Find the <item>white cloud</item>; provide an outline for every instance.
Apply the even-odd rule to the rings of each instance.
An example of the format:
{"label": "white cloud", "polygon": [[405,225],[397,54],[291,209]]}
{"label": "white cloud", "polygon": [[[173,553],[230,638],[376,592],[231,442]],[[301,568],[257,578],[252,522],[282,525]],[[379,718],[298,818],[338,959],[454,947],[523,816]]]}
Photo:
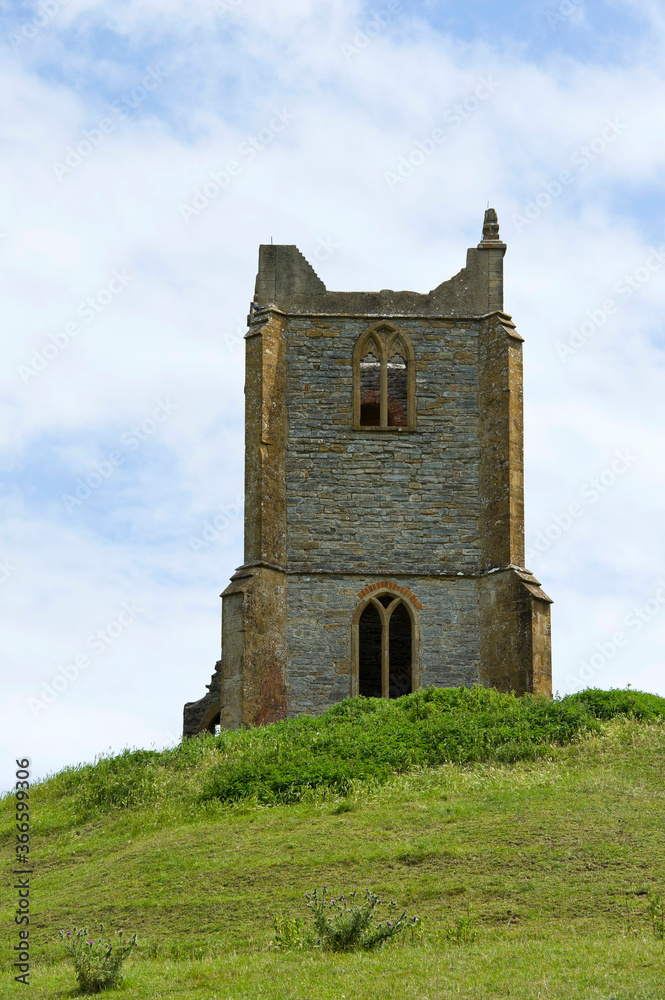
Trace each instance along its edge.
{"label": "white cloud", "polygon": [[[527,542],[622,448],[635,448],[640,462],[531,566],[554,599],[555,686],[604,631],[607,602],[621,611],[647,599],[664,570],[659,515],[662,493],[663,281],[658,271],[564,364],[555,347],[614,291],[621,276],[643,265],[661,228],[640,191],[662,192],[661,73],[656,59],[613,67],[553,55],[536,63],[520,53],[447,37],[404,11],[349,61],[341,50],[369,18],[355,2],[244,3],[221,19],[207,2],[70,3],[2,71],[10,134],[0,171],[5,197],[0,204],[0,272],[5,304],[4,357],[8,376],[0,398],[2,463],[15,476],[0,551],[16,564],[16,572],[3,586],[8,697],[17,698],[68,659],[99,621],[134,596],[150,609],[127,643],[112,650],[115,677],[81,678],[71,712],[82,719],[81,739],[68,735],[68,760],[179,727],[182,702],[200,696],[218,653],[218,594],[241,559],[241,521],[234,521],[218,545],[195,557],[188,543],[207,517],[242,491],[243,363],[238,334],[251,297],[259,242],[295,242],[311,261],[321,240],[340,244],[315,267],[329,288],[431,288],[463,267],[466,247],[477,244],[485,202],[496,204],[507,249],[506,302],[526,340]],[[59,497],[166,395],[179,406],[124,468],[69,517]],[[177,68],[61,181],[51,167],[107,114],[108,105],[159,58]],[[402,184],[391,190],[383,175],[492,74],[499,85]],[[124,267],[134,277],[41,373],[24,384],[17,371],[60,330]],[[521,231],[512,220],[617,115],[629,126]],[[612,662],[613,684],[640,676],[640,685],[662,692],[662,630],[654,624]],[[241,163],[240,174],[187,225],[178,207],[232,158]],[[284,107],[296,117],[252,161],[238,149]],[[14,737],[28,739],[41,772],[65,759],[27,718]],[[133,41],[125,62],[110,49],[99,60],[97,28],[104,22]],[[62,54],[60,79],[39,75],[48,47]],[[132,684],[135,712],[126,715],[122,684]],[[65,696],[48,718],[65,725]],[[659,7],[644,3],[639,8],[659,25]],[[641,54],[651,43],[646,33],[635,42]]]}

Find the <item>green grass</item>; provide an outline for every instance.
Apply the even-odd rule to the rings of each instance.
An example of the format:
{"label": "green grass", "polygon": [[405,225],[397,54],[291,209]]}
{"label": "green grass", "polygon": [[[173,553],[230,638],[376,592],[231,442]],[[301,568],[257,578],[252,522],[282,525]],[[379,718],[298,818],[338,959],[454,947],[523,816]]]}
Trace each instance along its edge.
{"label": "green grass", "polygon": [[[653,936],[647,917],[647,891],[665,889],[665,699],[629,692],[589,692],[546,705],[536,699],[507,699],[453,691],[375,707],[344,703],[319,720],[295,720],[260,730],[199,739],[171,752],[133,752],[61,773],[34,787],[31,799],[34,855],[32,944],[35,956],[31,997],[73,997],[74,977],[57,937],[58,928],[99,923],[138,932],[140,945],[117,996],[145,1000],[159,997],[287,1000],[393,998],[495,1000],[662,1000],[665,995],[665,944]],[[392,944],[376,954],[273,953],[268,949],[274,915],[306,916],[304,893],[324,884],[337,894],[366,886],[422,918],[422,940]],[[292,768],[299,752],[309,768],[317,739],[331,763],[352,746],[353,726],[366,732],[365,754],[389,736],[379,767],[362,779],[349,770],[341,787],[333,782],[285,783],[264,767],[271,760]],[[4,971],[0,975],[0,996],[17,995],[6,956],[15,941],[12,892],[2,906]],[[451,944],[446,934],[469,909],[476,919],[477,939],[467,946]],[[219,798],[220,755],[229,773],[260,776]],[[10,857],[12,800],[0,803],[5,858]],[[446,762],[430,766],[432,745]]]}
{"label": "green grass", "polygon": [[223,732],[215,738],[206,734],[169,751],[129,750],[118,756],[102,758],[94,764],[66,769],[49,782],[48,796],[70,802],[79,822],[109,809],[187,798],[193,809],[206,802],[252,800],[264,804],[294,803],[318,788],[346,794],[354,781],[385,782],[395,773],[452,762],[462,764],[487,761],[508,762],[538,758],[553,744],[565,744],[587,732],[600,731],[600,721],[623,715],[646,720],[665,718],[665,699],[639,692],[590,690],[574,696],[553,700],[528,696],[518,698],[480,687],[468,688],[430,688],[394,701],[361,697],[345,700],[319,717],[303,716],[259,728]]}

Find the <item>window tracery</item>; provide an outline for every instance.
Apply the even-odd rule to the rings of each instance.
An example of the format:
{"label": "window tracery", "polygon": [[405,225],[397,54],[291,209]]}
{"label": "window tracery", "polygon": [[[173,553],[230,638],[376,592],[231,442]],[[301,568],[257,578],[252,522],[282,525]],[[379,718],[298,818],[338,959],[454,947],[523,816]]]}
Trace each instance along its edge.
{"label": "window tracery", "polygon": [[390,428],[415,429],[415,381],[414,352],[408,337],[390,324],[380,324],[366,331],[359,339],[354,350],[353,366],[354,386],[354,428],[361,429],[372,427],[384,430]]}
{"label": "window tracery", "polygon": [[414,624],[405,604],[401,598],[391,594],[385,594],[377,598],[371,597],[358,617],[357,662],[357,693],[369,697],[398,698],[413,691],[413,666]]}

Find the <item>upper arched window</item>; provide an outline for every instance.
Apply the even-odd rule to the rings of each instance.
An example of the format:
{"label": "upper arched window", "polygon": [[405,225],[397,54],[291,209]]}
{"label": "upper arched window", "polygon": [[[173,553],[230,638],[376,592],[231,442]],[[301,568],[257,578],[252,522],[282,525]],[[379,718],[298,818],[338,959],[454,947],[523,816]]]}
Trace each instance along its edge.
{"label": "upper arched window", "polygon": [[380,323],[364,332],[356,343],[353,360],[354,390],[354,428],[394,429],[398,428],[415,429],[415,377],[413,348],[407,336],[390,324]]}

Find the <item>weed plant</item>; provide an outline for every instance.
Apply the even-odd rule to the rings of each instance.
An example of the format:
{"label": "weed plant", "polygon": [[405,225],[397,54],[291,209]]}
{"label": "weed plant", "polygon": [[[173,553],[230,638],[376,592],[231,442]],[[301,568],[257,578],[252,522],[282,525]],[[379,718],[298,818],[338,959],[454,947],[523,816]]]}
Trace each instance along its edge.
{"label": "weed plant", "polygon": [[96,940],[90,938],[88,928],[74,928],[72,932],[60,930],[59,935],[73,961],[76,977],[81,993],[96,993],[117,985],[122,979],[121,971],[125,960],[137,945],[136,934],[126,941],[121,931],[117,931],[112,939],[104,939],[104,926],[100,924],[100,933]]}
{"label": "weed plant", "polygon": [[459,945],[468,945],[474,942],[477,936],[476,922],[469,908],[466,914],[457,917],[453,925],[446,928],[444,932],[444,937],[448,942]]}
{"label": "weed plant", "polygon": [[648,914],[651,920],[653,932],[655,937],[661,940],[665,940],[665,902],[661,894],[651,890],[648,895]]}
{"label": "weed plant", "polygon": [[304,920],[300,917],[275,916],[273,923],[275,934],[269,945],[269,949],[277,951],[301,951],[305,949],[315,947],[316,939],[312,930],[305,927]]}
{"label": "weed plant", "polygon": [[414,927],[418,922],[418,916],[407,917],[405,910],[396,920],[393,913],[397,906],[394,900],[387,904],[387,918],[376,923],[382,900],[377,895],[366,888],[361,899],[357,901],[357,889],[348,898],[344,895],[327,899],[327,886],[320,890],[316,889],[306,895],[307,905],[312,914],[315,931],[317,936],[313,943],[324,951],[343,952],[358,950],[373,950],[393,939],[405,929]]}

